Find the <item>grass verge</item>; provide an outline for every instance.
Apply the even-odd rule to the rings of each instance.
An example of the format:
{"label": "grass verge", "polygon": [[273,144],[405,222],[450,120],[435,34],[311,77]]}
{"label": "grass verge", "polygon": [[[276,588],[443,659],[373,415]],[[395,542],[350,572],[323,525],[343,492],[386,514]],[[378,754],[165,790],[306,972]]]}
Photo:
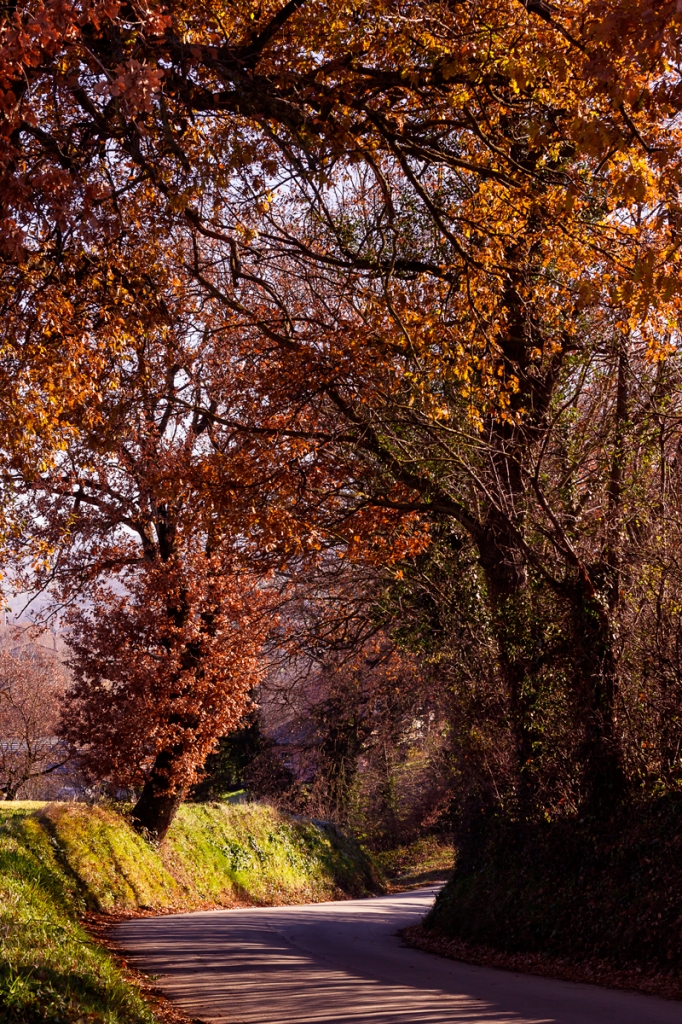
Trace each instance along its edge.
{"label": "grass verge", "polygon": [[411,844],[374,854],[374,859],[382,874],[387,879],[389,891],[404,891],[447,880],[451,877],[454,867],[454,848],[452,840],[434,836],[429,836],[417,840]]}
{"label": "grass verge", "polygon": [[256,805],[187,805],[181,809],[164,843],[157,848],[140,838],[117,811],[100,807],[59,804],[47,805],[24,803],[0,804],[0,1021],[15,1024],[154,1024],[154,1011],[111,956],[86,932],[81,923],[87,912],[108,913],[185,910],[209,906],[294,903],[361,895],[377,890],[380,881],[370,859],[356,845],[330,827],[288,819],[268,807]]}
{"label": "grass verge", "polygon": [[103,1024],[152,1024],[154,1014],[137,990],[129,984],[110,956],[93,942],[78,922],[78,912],[84,908],[84,900],[76,881],[64,871],[50,836],[41,826],[35,814],[23,808],[8,812],[3,809],[0,819],[0,1019],[9,1024],[60,1024],[91,1021]]}

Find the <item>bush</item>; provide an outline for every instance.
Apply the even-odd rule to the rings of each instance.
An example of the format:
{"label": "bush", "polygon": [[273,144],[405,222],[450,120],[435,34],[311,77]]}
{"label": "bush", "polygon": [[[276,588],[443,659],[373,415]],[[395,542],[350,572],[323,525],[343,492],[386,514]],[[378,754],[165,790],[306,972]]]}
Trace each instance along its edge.
{"label": "bush", "polygon": [[633,962],[657,970],[678,970],[682,963],[682,796],[670,795],[654,801],[624,807],[607,820],[573,819],[529,825],[512,825],[494,821],[471,848],[458,860],[452,881],[442,891],[425,924],[452,937],[512,953],[544,953],[555,956],[598,957],[621,967]]}

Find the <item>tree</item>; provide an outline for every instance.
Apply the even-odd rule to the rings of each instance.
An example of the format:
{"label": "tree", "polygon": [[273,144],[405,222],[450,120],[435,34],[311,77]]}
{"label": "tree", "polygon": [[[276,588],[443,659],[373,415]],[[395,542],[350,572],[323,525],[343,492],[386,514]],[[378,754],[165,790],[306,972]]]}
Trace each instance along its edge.
{"label": "tree", "polygon": [[67,676],[56,655],[31,642],[17,630],[14,636],[4,637],[0,650],[0,783],[5,800],[14,800],[22,787],[33,780],[42,778],[62,768],[70,760],[70,754],[65,744],[59,740],[57,733],[61,702],[67,682]]}
{"label": "tree", "polygon": [[283,608],[270,653],[268,674],[261,687],[263,728],[274,743],[267,762],[284,764],[295,775],[276,797],[290,807],[354,830],[376,843],[394,843],[414,836],[429,820],[432,827],[449,805],[446,709],[449,705],[447,692],[424,661],[407,652],[397,636],[395,609],[386,602],[387,585],[403,574],[406,561],[383,557],[374,562],[366,542],[328,552],[291,582],[292,597]]}
{"label": "tree", "polygon": [[267,746],[267,740],[262,733],[259,713],[255,709],[242,719],[239,728],[220,738],[218,748],[207,758],[203,777],[191,789],[191,799],[199,801],[216,801],[236,791],[244,790],[247,780],[250,766],[262,753]]}
{"label": "tree", "polygon": [[[516,658],[513,627],[531,572],[541,573],[569,607],[581,654],[575,682],[591,737],[584,745],[585,790],[606,801],[622,784],[621,754],[613,732],[615,690],[611,611],[600,593],[601,568],[561,540],[548,502],[534,490],[533,476],[555,412],[579,360],[589,368],[599,345],[613,345],[619,333],[642,343],[653,363],[667,352],[667,327],[678,317],[676,215],[671,184],[677,174],[673,129],[667,115],[678,99],[656,73],[674,53],[674,13],[668,7],[658,34],[650,32],[645,7],[620,12],[586,5],[584,21],[528,6],[502,5],[459,7],[430,42],[423,33],[417,104],[411,83],[401,85],[386,72],[399,46],[414,54],[397,28],[384,51],[363,48],[364,75],[375,58],[386,75],[371,102],[362,93],[356,66],[342,65],[351,102],[346,131],[356,146],[351,154],[340,145],[319,174],[320,154],[339,126],[331,115],[304,145],[289,126],[276,139],[282,151],[297,154],[296,171],[278,188],[277,170],[258,172],[243,163],[212,204],[209,223],[191,211],[186,265],[228,329],[265,334],[282,366],[271,419],[240,420],[239,427],[318,440],[327,464],[333,460],[359,504],[453,519],[474,541],[485,569],[507,691],[514,706],[520,794],[524,791],[533,738],[527,727],[527,657]],[[217,376],[213,378],[207,415],[228,419]],[[476,27],[491,42],[483,57],[463,44]],[[561,567],[559,579],[544,562],[549,529]],[[618,75],[613,65],[616,32],[622,30],[626,57]],[[540,530],[531,541],[524,525],[531,509]],[[458,65],[443,64],[445,49],[461,57]],[[399,97],[405,102],[405,117],[392,116]],[[314,107],[316,82],[305,98]],[[425,26],[431,9],[419,6]]]}
{"label": "tree", "polygon": [[[608,538],[587,529],[573,543],[574,512],[560,486],[559,458],[551,448],[575,401],[580,405],[600,360],[611,368],[621,337],[652,365],[669,351],[669,331],[679,314],[677,9],[671,5],[578,3],[566,11],[511,0],[449,6],[373,4],[370,9],[296,2],[255,12],[180,5],[134,14],[118,6],[85,8],[78,18],[56,1],[35,10],[20,6],[5,24],[6,238],[8,395],[17,395],[21,369],[31,375],[51,309],[61,310],[68,290],[78,311],[67,366],[92,350],[98,386],[112,386],[126,359],[106,359],[116,345],[136,364],[146,332],[182,322],[195,346],[188,386],[168,388],[166,422],[206,444],[212,458],[181,463],[190,480],[201,478],[202,524],[217,520],[290,561],[318,549],[376,559],[415,542],[414,521],[445,519],[474,545],[482,567],[515,738],[519,795],[524,795],[534,739],[528,653],[515,644],[516,625],[534,614],[529,583],[552,590],[580,647],[572,687],[588,726],[583,754],[585,782],[611,777],[601,796],[622,783],[621,751],[614,738],[614,615],[601,581],[614,570],[614,527],[622,505],[618,455],[597,482],[610,496]],[[71,503],[111,506],[80,483],[88,445],[105,452],[96,415],[107,416],[107,401],[87,407],[84,384],[72,405],[62,395],[47,406],[62,409],[58,433],[82,431],[78,473],[46,491],[61,494],[61,536],[70,530]],[[50,346],[36,376],[36,400],[42,400],[56,365]],[[16,453],[23,412],[21,408],[5,444]],[[618,436],[624,421],[616,407],[610,439]],[[125,296],[127,316],[116,319],[119,296]],[[169,362],[152,370],[165,382]],[[397,521],[411,514],[401,537]]]}
{"label": "tree", "polygon": [[266,600],[244,568],[221,553],[207,553],[201,539],[178,546],[171,557],[159,557],[133,574],[120,573],[117,579],[127,587],[123,595],[103,585],[91,595],[92,607],[70,615],[70,663],[76,682],[69,692],[61,733],[77,747],[83,767],[97,778],[142,791],[133,812],[133,822],[156,839],[162,839],[191,785],[199,779],[206,757],[216,746],[218,738],[236,728],[250,704],[249,695],[264,671],[261,653],[267,622],[262,621]]}
{"label": "tree", "polygon": [[[23,528],[17,550],[43,550],[42,560],[27,570],[32,584],[49,588],[57,605],[66,606],[75,683],[66,697],[61,733],[78,751],[81,764],[99,777],[142,790],[133,816],[139,826],[161,839],[217,739],[235,726],[249,705],[248,696],[263,671],[259,654],[268,626],[266,611],[274,601],[268,590],[269,563],[249,538],[245,511],[258,501],[253,489],[259,466],[246,450],[233,450],[230,462],[235,495],[230,516],[211,505],[210,493],[218,462],[225,469],[229,455],[207,435],[206,423],[171,401],[192,387],[192,343],[183,350],[175,337],[150,333],[140,339],[134,361],[126,352],[119,366],[118,387],[105,394],[97,411],[100,427],[72,441],[67,451],[39,474],[14,479]],[[259,520],[258,540],[267,535],[268,520]]]}
{"label": "tree", "polygon": [[302,412],[298,430],[285,423],[294,399],[289,380],[267,340],[237,328],[226,334],[207,303],[192,296],[185,279],[171,282],[156,297],[156,315],[138,324],[123,350],[109,355],[110,380],[65,448],[37,471],[21,463],[6,478],[14,501],[16,562],[27,567],[24,587],[49,589],[57,606],[68,607],[76,685],[70,692],[62,732],[79,751],[80,760],[90,771],[115,783],[143,787],[133,816],[141,828],[160,838],[219,738],[236,726],[264,667],[258,652],[276,619],[275,608],[284,598],[284,570],[299,575],[319,554],[323,533],[333,532],[337,546],[371,537],[386,555],[411,549],[411,521],[393,512],[352,514],[333,460],[325,459],[326,436],[314,430],[316,411]]}
{"label": "tree", "polygon": [[[513,391],[515,369],[508,351],[501,379],[497,373],[496,326],[513,319],[533,293],[539,318],[556,324],[557,312],[600,291],[619,293],[637,316],[661,303],[659,323],[676,301],[679,147],[676,4],[580,2],[565,10],[514,0],[444,5],[416,0],[397,9],[389,2],[324,4],[301,0],[260,6],[180,3],[134,10],[103,0],[75,9],[59,0],[14,5],[2,22],[2,217],[5,362],[1,386],[12,415],[5,417],[5,444],[22,452],[23,423],[52,443],[55,423],[78,422],[106,366],[106,351],[125,342],[116,306],[152,302],[158,266],[186,268],[209,294],[284,345],[292,343],[283,307],[267,269],[273,253],[310,261],[319,270],[365,274],[376,283],[409,276],[430,283],[433,299],[419,316],[426,333],[438,321],[439,289],[459,291],[466,314],[459,317],[457,346],[449,358],[463,373],[483,369],[483,394]],[[299,212],[258,225],[279,192],[292,199]],[[353,212],[352,184],[363,177],[371,194],[359,217]],[[135,243],[140,224],[153,225],[154,244],[144,253]],[[546,273],[527,275],[528,258]]]}

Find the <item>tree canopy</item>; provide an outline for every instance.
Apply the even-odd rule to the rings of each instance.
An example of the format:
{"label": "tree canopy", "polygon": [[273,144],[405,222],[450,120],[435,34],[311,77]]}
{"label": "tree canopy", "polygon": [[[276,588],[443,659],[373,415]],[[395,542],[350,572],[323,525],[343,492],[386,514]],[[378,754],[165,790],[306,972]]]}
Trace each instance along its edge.
{"label": "tree canopy", "polygon": [[[54,1],[11,6],[0,27],[2,353],[0,359],[7,549],[65,601],[90,598],[98,612],[75,618],[78,713],[66,728],[73,741],[123,749],[114,723],[156,693],[159,744],[132,751],[119,776],[146,782],[155,757],[164,763],[155,797],[185,792],[219,733],[235,722],[257,677],[258,652],[297,618],[273,612],[304,594],[328,615],[339,576],[361,565],[368,594],[354,609],[363,637],[367,618],[414,646],[415,594],[464,621],[476,607],[480,634],[496,650],[492,683],[502,700],[510,794],[525,815],[559,799],[596,805],[624,792],[633,776],[622,731],[623,624],[670,575],[675,541],[680,287],[680,14],[675,3],[518,0],[471,2],[325,2],[135,5]],[[241,622],[244,661],[212,729],[178,723],[174,702],[216,700]],[[537,720],[544,701],[551,703],[571,782],[541,781],[546,748]],[[138,615],[163,627],[133,656],[132,637],[146,629]],[[440,580],[437,597],[430,591],[444,564],[471,584]],[[100,642],[112,655],[107,674],[93,666]],[[147,659],[163,647],[158,687]],[[108,706],[102,729],[86,709]],[[199,666],[197,629],[211,652]],[[261,605],[273,615],[269,632],[255,613]],[[457,663],[448,626],[441,647]],[[177,729],[197,734],[184,747]],[[122,579],[123,596],[105,580]]]}

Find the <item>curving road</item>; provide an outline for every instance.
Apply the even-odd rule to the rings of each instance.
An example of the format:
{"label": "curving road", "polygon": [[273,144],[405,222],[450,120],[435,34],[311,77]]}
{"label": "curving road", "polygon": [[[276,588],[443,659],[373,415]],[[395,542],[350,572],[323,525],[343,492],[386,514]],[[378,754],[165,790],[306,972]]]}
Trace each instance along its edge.
{"label": "curving road", "polygon": [[419,921],[430,905],[437,889],[432,888],[380,898],[302,906],[215,911],[132,920],[116,927],[115,937],[135,966],[158,977],[159,988],[190,1016],[217,1024],[432,1024],[682,1024],[682,1003],[584,985],[467,965],[403,947],[395,933],[401,927]]}

